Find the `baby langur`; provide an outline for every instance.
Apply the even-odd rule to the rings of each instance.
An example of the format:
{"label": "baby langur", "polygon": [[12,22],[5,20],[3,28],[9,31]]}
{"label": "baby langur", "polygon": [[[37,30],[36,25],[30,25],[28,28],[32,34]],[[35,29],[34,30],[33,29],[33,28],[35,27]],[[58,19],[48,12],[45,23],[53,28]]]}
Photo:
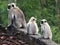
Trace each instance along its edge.
{"label": "baby langur", "polygon": [[27,24],[27,33],[30,34],[38,34],[38,27],[36,22],[36,18],[35,17],[31,17],[28,23]]}
{"label": "baby langur", "polygon": [[42,19],[40,24],[41,26],[42,38],[48,39],[52,39],[52,34],[51,29],[49,25],[50,24],[48,24],[46,19]]}
{"label": "baby langur", "polygon": [[13,26],[17,28],[26,28],[26,22],[24,14],[21,9],[18,8],[15,3],[11,3],[9,4],[8,5],[8,18],[9,22],[8,25],[10,26],[12,22],[13,19]]}

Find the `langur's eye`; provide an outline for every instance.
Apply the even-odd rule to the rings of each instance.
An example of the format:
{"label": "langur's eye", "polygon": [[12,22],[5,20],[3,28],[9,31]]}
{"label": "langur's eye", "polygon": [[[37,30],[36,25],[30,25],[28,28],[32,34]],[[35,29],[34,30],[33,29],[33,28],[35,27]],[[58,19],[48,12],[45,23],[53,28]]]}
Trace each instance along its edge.
{"label": "langur's eye", "polygon": [[11,6],[14,7],[14,5]]}

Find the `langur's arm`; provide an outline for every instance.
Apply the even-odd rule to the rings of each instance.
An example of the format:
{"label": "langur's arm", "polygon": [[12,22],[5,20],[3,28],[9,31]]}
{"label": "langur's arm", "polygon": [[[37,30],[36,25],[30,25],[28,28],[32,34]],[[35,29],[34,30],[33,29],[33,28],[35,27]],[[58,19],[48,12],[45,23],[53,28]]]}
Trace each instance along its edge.
{"label": "langur's arm", "polygon": [[43,32],[43,28],[40,22],[41,28],[41,34],[45,33]]}
{"label": "langur's arm", "polygon": [[27,33],[29,33],[29,30],[30,24],[27,24]]}

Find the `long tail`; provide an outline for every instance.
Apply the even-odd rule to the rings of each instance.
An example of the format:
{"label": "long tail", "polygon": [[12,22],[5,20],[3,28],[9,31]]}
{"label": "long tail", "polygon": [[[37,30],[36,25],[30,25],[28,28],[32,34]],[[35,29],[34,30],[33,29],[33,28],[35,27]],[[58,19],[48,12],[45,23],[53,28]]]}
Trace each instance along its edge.
{"label": "long tail", "polygon": [[11,22],[11,26],[12,25],[14,24],[16,19],[15,18],[15,14]]}

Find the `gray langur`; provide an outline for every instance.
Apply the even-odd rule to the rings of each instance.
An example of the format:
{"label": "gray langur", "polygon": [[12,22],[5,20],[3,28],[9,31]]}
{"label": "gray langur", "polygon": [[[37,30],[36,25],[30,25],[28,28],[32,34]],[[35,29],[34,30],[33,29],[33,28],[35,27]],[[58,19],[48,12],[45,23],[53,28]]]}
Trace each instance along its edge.
{"label": "gray langur", "polygon": [[31,17],[28,23],[27,24],[27,33],[30,34],[38,34],[38,30],[39,30],[36,22],[36,18],[35,17]]}
{"label": "gray langur", "polygon": [[40,24],[41,26],[42,38],[48,39],[52,39],[52,34],[51,29],[49,25],[50,24],[48,24],[46,19],[42,19]]}
{"label": "gray langur", "polygon": [[24,14],[21,9],[18,8],[15,3],[11,3],[9,4],[8,5],[8,19],[9,23],[8,21],[8,26],[11,25],[13,19],[13,26],[16,28],[26,28],[26,22]]}

